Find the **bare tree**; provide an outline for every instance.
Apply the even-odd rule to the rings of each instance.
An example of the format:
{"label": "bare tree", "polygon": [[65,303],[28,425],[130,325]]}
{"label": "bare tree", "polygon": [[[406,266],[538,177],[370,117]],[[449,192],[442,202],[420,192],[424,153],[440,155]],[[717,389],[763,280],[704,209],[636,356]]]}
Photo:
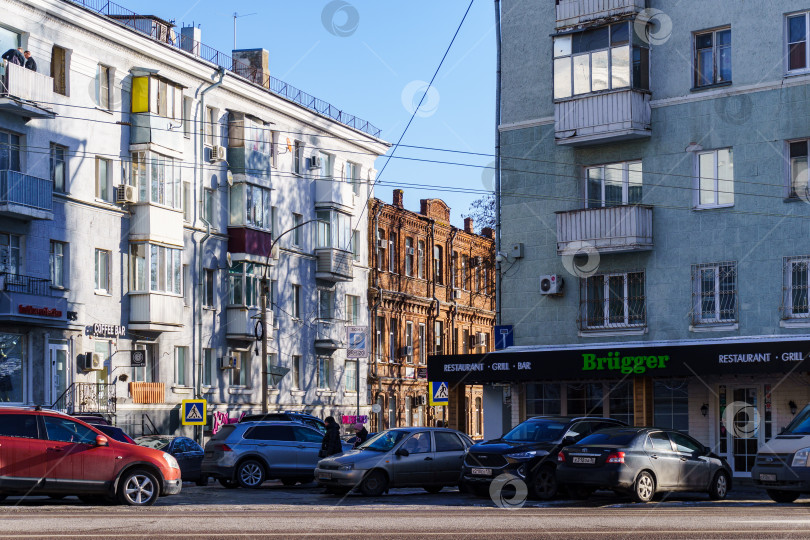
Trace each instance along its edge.
{"label": "bare tree", "polygon": [[488,194],[472,202],[470,206],[467,214],[461,217],[472,217],[477,229],[488,227],[494,230],[496,225],[495,198],[494,194]]}

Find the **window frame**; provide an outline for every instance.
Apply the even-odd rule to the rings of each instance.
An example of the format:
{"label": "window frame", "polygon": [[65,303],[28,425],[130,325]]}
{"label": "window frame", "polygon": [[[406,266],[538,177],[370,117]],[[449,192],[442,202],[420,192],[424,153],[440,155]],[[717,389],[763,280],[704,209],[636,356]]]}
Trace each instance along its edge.
{"label": "window frame", "polygon": [[[693,90],[701,90],[714,87],[731,85],[733,81],[733,58],[731,25],[692,32],[692,45],[693,59],[692,63],[693,75]],[[698,57],[698,52],[705,49],[698,49],[697,38],[711,34],[712,42],[711,52],[712,60],[712,81],[705,84],[700,84],[700,73],[698,69],[699,62]],[[729,70],[732,76],[727,80],[718,80],[721,70],[719,64],[721,48],[726,48],[730,51],[729,64]],[[724,32],[728,32],[729,36],[729,44],[722,46],[718,46],[718,42],[717,35]]]}
{"label": "window frame", "polygon": [[[786,199],[791,201],[802,200],[806,202],[810,202],[810,181],[807,180],[810,175],[810,138],[802,138],[800,139],[790,139],[785,141],[786,149],[787,186]],[[804,182],[804,194],[799,193],[802,190],[797,190],[796,177],[794,170],[794,163],[802,158],[804,161],[804,170],[802,175]],[[793,156],[793,145],[804,144],[804,156]]]}
{"label": "window frame", "polygon": [[[739,322],[739,293],[738,266],[736,261],[724,261],[722,262],[704,263],[692,265],[692,292],[693,296],[692,309],[692,321],[694,326],[733,326]],[[723,318],[721,282],[721,270],[724,266],[730,268],[734,278],[732,299],[734,303],[733,318]],[[714,285],[712,295],[714,306],[714,317],[707,318],[703,317],[703,303],[705,298],[702,287],[703,281],[703,273],[707,271],[712,271],[714,275]]]}
{"label": "window frame", "polygon": [[[67,162],[68,147],[52,142],[50,144],[50,175],[54,192],[67,193],[67,180],[68,176],[67,171]],[[59,168],[61,171],[61,178],[57,178]],[[56,154],[61,151],[61,160]],[[61,168],[56,166],[61,164]]]}
{"label": "window frame", "polygon": [[[695,193],[694,208],[699,210],[706,209],[727,208],[735,206],[734,158],[733,147],[726,147],[695,152],[694,163],[694,183]],[[720,161],[719,152],[727,150],[731,173],[731,179],[720,179],[719,174],[719,165]],[[712,176],[703,176],[700,163],[702,155],[713,154],[713,165]],[[700,182],[706,179],[710,179],[713,185],[711,191],[706,191],[713,194],[713,202],[707,203],[701,203],[703,190]],[[732,189],[730,193],[731,203],[720,203],[720,193],[728,193],[719,191],[721,182],[729,182]]]}
{"label": "window frame", "polygon": [[188,387],[188,370],[189,348],[186,346],[175,346],[174,363],[174,371],[175,383],[179,386]]}
{"label": "window frame", "polygon": [[328,356],[318,355],[316,359],[317,372],[316,374],[317,388],[320,390],[332,390],[332,358]]}
{"label": "window frame", "polygon": [[203,307],[211,309],[216,309],[216,269],[211,268],[207,268],[203,270],[204,276]]}
{"label": "window frame", "polygon": [[296,390],[301,387],[301,355],[291,355],[291,389]]}
{"label": "window frame", "polygon": [[[804,10],[785,14],[784,23],[784,68],[786,76],[798,75],[810,72],[810,39],[808,39],[808,29],[810,29],[810,10]],[[790,19],[795,18],[801,16],[804,18],[804,45],[803,49],[804,55],[804,67],[792,69],[790,69],[790,52],[791,48],[790,35]],[[796,41],[795,43],[801,43],[801,41]]]}
{"label": "window frame", "polygon": [[292,298],[291,314],[292,318],[299,320],[301,319],[301,285],[297,284],[291,284],[291,300]]}
{"label": "window frame", "polygon": [[[112,183],[112,159],[96,156],[95,159],[95,200],[104,202],[111,203],[114,201]],[[106,177],[102,179],[101,163],[104,163],[105,168],[104,175]],[[102,180],[104,185],[102,187]]]}
{"label": "window frame", "polygon": [[[584,180],[584,208],[588,209],[603,208],[610,208],[619,206],[636,205],[642,204],[643,198],[643,167],[642,160],[638,159],[587,166],[583,168]],[[608,185],[606,170],[617,170],[621,167],[622,182],[621,186],[622,194],[620,204],[608,204],[607,196]],[[599,177],[599,194],[597,199],[590,194],[591,177],[591,170],[601,170]],[[637,185],[640,189],[640,195],[637,200],[631,200],[631,188]],[[631,178],[636,172],[640,177],[640,183],[631,183]],[[637,171],[632,170],[635,165],[639,165]]]}
{"label": "window frame", "polygon": [[103,110],[111,111],[111,106],[113,102],[113,94],[112,96],[113,84],[112,77],[115,69],[105,64],[98,63],[97,67],[96,92],[96,105]]}
{"label": "window frame", "polygon": [[[783,314],[782,318],[788,320],[810,320],[810,302],[808,302],[808,295],[810,292],[810,278],[810,255],[803,256],[791,256],[783,258]],[[803,283],[798,288],[804,292],[800,294],[804,296],[803,312],[797,313],[795,307],[795,297],[797,287],[793,279],[794,273],[794,265],[803,265],[804,278]]]}
{"label": "window frame", "polygon": [[[580,278],[580,309],[579,326],[581,331],[630,330],[642,329],[647,327],[646,290],[646,277],[644,269],[631,271],[606,273]],[[642,289],[640,322],[633,322],[632,317],[630,290],[632,276],[640,276],[640,284]],[[618,277],[622,278],[622,295],[621,300],[622,310],[621,322],[615,322],[610,310],[615,300],[611,293],[611,280]],[[602,324],[593,324],[592,319],[591,303],[590,294],[590,284],[601,278],[602,295],[601,299],[602,305],[601,314],[598,318],[594,316],[593,321],[599,320]]]}
{"label": "window frame", "polygon": [[[111,294],[111,258],[111,251],[99,248],[95,248],[94,291],[96,294],[109,295]],[[106,266],[105,270],[104,283],[99,282],[101,277],[99,268],[100,256],[102,256]]]}
{"label": "window frame", "polygon": [[[67,287],[67,282],[65,278],[66,274],[66,264],[67,259],[68,243],[55,240],[50,240],[49,257],[49,272],[51,283],[51,287],[63,289]],[[54,248],[58,248],[59,252]]]}

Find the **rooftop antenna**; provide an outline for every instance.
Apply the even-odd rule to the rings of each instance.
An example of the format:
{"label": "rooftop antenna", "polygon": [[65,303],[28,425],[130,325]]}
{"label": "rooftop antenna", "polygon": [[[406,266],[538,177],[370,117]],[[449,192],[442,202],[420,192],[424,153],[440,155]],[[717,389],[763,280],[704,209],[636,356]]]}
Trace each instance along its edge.
{"label": "rooftop antenna", "polygon": [[240,15],[236,12],[233,13],[234,25],[234,41],[233,50],[236,50],[236,22],[238,18],[241,18],[253,15],[255,15],[258,13],[252,13]]}

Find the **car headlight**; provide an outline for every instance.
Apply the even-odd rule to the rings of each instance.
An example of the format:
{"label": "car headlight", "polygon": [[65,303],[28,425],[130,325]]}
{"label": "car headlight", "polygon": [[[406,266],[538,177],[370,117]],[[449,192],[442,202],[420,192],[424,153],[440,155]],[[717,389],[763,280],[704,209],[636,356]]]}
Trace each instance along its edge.
{"label": "car headlight", "polygon": [[178,469],[180,468],[178,463],[176,459],[170,454],[164,452],[163,457],[167,464],[170,468]]}
{"label": "car headlight", "polygon": [[525,451],[511,454],[507,454],[506,457],[516,460],[528,460],[533,458],[537,456],[537,451]]}
{"label": "car headlight", "polygon": [[793,467],[806,467],[810,466],[810,447],[809,447],[798,450],[794,456],[791,465]]}
{"label": "car headlight", "polygon": [[338,468],[339,471],[350,471],[354,469],[354,464],[348,464],[346,465],[340,465]]}

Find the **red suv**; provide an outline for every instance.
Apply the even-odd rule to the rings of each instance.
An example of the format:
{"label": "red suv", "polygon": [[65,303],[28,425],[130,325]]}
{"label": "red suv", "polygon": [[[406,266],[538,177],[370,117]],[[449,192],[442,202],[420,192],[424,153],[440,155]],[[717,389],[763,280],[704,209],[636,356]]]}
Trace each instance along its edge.
{"label": "red suv", "polygon": [[57,496],[76,495],[87,502],[114,501],[133,506],[151,506],[160,495],[180,494],[182,484],[180,468],[174,457],[162,451],[112,440],[92,426],[56,411],[9,407],[0,407],[0,501],[11,495],[48,495]]}

